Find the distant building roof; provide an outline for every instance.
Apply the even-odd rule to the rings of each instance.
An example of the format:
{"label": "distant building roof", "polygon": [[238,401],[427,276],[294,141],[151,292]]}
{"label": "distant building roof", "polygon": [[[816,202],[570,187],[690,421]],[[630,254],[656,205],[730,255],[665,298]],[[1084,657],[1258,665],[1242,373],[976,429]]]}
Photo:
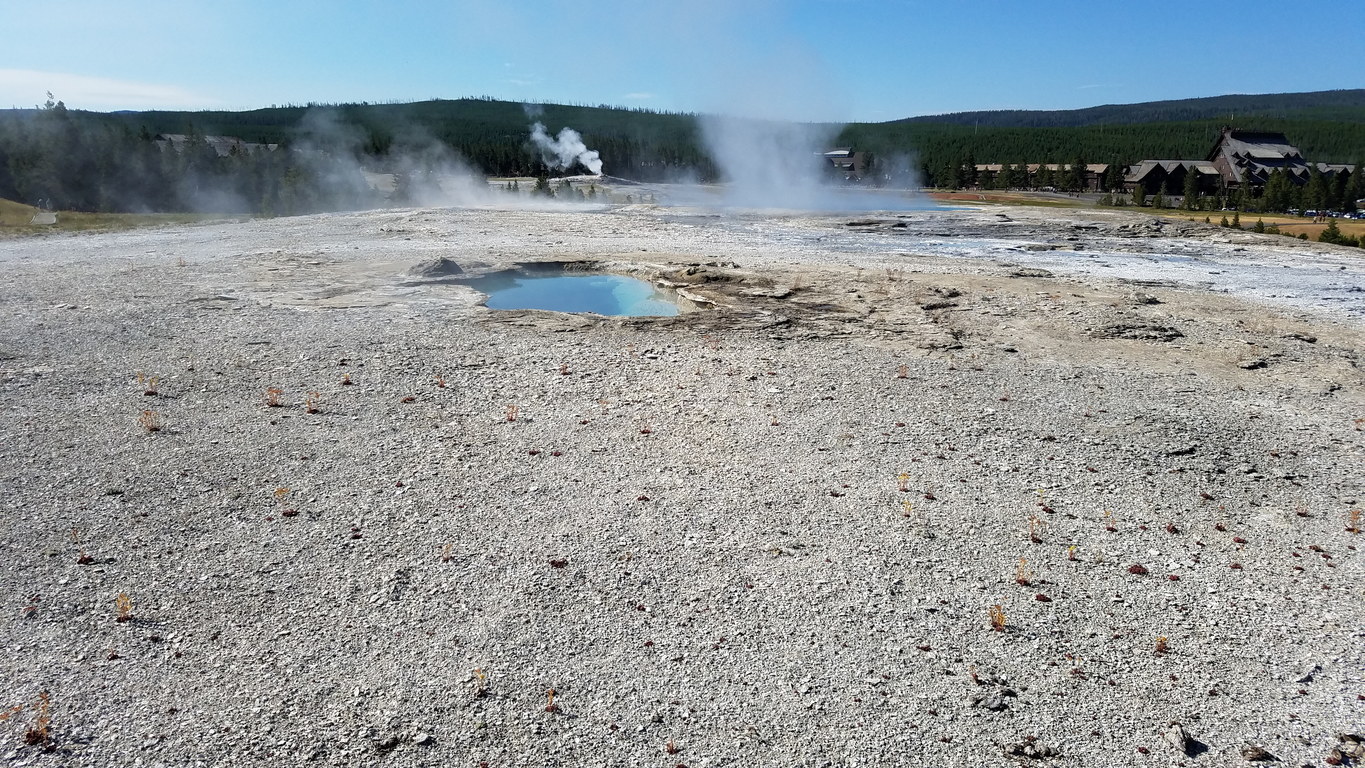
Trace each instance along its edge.
{"label": "distant building roof", "polygon": [[[264,149],[272,151],[278,148],[278,144],[266,144],[247,142],[237,137],[214,135],[207,135],[202,137],[205,143],[212,147],[219,157],[225,157],[231,154],[234,148],[240,153],[250,150]],[[158,134],[154,139],[159,145],[172,147],[179,151],[188,140],[190,136],[183,134]]]}
{"label": "distant building roof", "polygon": [[1215,176],[1220,174],[1212,163],[1202,160],[1145,160],[1140,163],[1131,167],[1124,181],[1133,182],[1140,181],[1158,169],[1168,175],[1179,169],[1184,169],[1185,172],[1194,172],[1198,174]]}
{"label": "distant building roof", "polygon": [[1299,149],[1291,144],[1283,133],[1243,131],[1225,128],[1207,158],[1211,162],[1222,161],[1231,177],[1229,181],[1241,182],[1247,172],[1256,178],[1264,176],[1277,167],[1293,173],[1300,173],[1308,167]]}

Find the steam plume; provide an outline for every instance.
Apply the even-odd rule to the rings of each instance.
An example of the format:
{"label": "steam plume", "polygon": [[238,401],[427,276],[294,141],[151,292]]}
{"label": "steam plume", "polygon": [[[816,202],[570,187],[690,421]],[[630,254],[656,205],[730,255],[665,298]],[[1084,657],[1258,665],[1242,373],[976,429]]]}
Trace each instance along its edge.
{"label": "steam plume", "polygon": [[602,164],[598,152],[587,148],[578,132],[568,127],[563,128],[556,137],[551,138],[542,123],[537,122],[532,126],[531,140],[540,151],[542,159],[551,169],[570,169],[575,163],[580,164],[592,174],[601,174]]}

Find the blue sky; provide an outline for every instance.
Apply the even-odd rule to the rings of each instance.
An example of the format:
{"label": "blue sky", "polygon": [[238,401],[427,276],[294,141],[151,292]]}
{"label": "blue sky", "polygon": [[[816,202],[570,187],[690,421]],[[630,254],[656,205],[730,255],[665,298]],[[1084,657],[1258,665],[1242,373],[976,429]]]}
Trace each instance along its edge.
{"label": "blue sky", "polygon": [[1365,87],[1365,4],[1358,0],[1125,2],[1110,0],[684,0],[672,4],[650,0],[476,0],[420,1],[146,0],[135,4],[76,0],[10,1],[1,16],[7,31],[0,52],[0,107],[39,105],[49,90],[73,108],[99,110],[165,108],[246,109],[288,103],[416,100],[481,95],[514,100],[636,106],[678,111],[725,111],[810,120],[877,120],[976,109],[1056,109],[1202,96]]}

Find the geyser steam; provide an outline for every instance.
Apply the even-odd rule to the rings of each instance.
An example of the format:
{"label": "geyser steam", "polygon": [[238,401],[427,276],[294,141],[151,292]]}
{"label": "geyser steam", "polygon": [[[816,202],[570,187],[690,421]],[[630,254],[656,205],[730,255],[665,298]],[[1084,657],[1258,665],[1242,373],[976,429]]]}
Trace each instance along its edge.
{"label": "geyser steam", "polygon": [[729,182],[725,195],[728,204],[743,207],[808,209],[825,208],[832,190],[824,176],[820,156],[837,132],[838,126],[725,116],[706,116],[701,119],[702,136],[708,149]]}
{"label": "geyser steam", "polygon": [[602,164],[598,152],[587,148],[578,132],[568,127],[563,128],[556,137],[550,137],[542,123],[537,122],[533,125],[530,140],[540,151],[543,162],[551,169],[566,170],[579,163],[592,174],[601,174]]}

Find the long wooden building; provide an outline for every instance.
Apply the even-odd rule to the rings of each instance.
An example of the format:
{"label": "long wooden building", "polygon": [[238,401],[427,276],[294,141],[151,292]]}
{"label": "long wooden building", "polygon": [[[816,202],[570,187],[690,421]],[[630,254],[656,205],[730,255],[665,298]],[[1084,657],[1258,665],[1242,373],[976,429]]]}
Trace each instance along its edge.
{"label": "long wooden building", "polygon": [[1159,191],[1173,195],[1183,195],[1187,174],[1197,173],[1200,193],[1215,193],[1219,188],[1240,189],[1249,184],[1254,187],[1263,186],[1273,172],[1283,171],[1294,184],[1306,184],[1315,170],[1332,181],[1340,174],[1349,178],[1353,168],[1347,164],[1310,163],[1299,149],[1290,143],[1284,133],[1249,131],[1224,128],[1218,140],[1203,160],[1145,160],[1130,167],[1124,181],[1125,189],[1132,191],[1140,186],[1150,195]]}

